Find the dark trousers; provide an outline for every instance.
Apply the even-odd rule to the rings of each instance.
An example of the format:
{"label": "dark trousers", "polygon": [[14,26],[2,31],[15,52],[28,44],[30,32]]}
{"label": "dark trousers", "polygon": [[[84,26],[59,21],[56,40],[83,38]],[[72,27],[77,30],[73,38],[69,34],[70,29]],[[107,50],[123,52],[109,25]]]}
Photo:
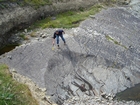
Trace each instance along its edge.
{"label": "dark trousers", "polygon": [[60,36],[64,43],[65,43],[65,39],[64,39],[63,35],[57,35],[56,36],[57,45],[59,45],[59,36]]}

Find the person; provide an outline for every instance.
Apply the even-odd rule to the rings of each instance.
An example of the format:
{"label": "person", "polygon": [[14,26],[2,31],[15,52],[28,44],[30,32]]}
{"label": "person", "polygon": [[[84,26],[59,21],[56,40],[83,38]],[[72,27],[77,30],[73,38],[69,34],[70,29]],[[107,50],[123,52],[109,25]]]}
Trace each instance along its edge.
{"label": "person", "polygon": [[56,38],[58,49],[59,47],[59,38],[60,36],[63,41],[65,46],[66,44],[66,42],[63,36],[63,34],[64,34],[66,33],[62,30],[57,30],[54,32],[53,39],[53,46],[54,44],[55,38]]}

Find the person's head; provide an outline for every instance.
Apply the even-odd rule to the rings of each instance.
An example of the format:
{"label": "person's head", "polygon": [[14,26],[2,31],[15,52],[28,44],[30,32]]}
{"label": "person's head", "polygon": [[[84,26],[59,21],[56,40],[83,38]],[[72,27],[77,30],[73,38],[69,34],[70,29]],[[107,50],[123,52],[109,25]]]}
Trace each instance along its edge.
{"label": "person's head", "polygon": [[60,32],[58,30],[54,33],[58,34]]}

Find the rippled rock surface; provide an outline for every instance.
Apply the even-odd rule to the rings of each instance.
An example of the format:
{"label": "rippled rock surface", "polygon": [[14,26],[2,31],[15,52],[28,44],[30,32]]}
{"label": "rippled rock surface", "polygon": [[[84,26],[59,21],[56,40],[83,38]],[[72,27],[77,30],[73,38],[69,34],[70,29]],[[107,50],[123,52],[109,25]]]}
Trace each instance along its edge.
{"label": "rippled rock surface", "polygon": [[110,8],[106,10],[103,10],[98,14],[94,16],[90,16],[87,20],[83,21],[79,27],[70,30],[66,30],[66,34],[65,36],[67,44],[65,47],[61,41],[60,47],[62,48],[59,50],[52,50],[51,36],[54,32],[50,29],[46,29],[42,30],[42,33],[46,34],[47,38],[40,40],[35,40],[30,43],[25,44],[2,56],[1,55],[0,63],[4,63],[8,64],[10,68],[14,68],[17,72],[30,78],[41,87],[46,88],[47,90],[46,94],[50,96],[50,99],[60,105],[66,100],[75,97],[81,98],[88,97],[94,97],[98,96],[104,97],[108,99],[112,99],[115,95],[117,93],[124,90],[129,87],[131,87],[140,82],[140,33],[140,19],[136,17],[129,12],[123,8]]}
{"label": "rippled rock surface", "polygon": [[131,0],[131,1],[128,8],[127,8],[129,12],[130,12],[135,16],[139,18],[140,18],[140,1],[138,0]]}

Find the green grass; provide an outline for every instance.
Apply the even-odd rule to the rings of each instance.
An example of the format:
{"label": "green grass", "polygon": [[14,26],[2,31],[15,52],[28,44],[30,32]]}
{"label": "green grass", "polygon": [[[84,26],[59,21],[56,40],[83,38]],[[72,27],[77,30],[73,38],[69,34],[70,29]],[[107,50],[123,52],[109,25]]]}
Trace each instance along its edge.
{"label": "green grass", "polygon": [[12,78],[7,66],[3,64],[1,64],[0,67],[0,105],[38,105],[38,103],[32,96],[30,92],[30,91],[26,85],[19,83],[12,79]]}
{"label": "green grass", "polygon": [[126,50],[127,48],[127,47],[123,45],[119,42],[114,39],[108,35],[106,35],[106,39],[113,42],[113,43],[125,48]]}
{"label": "green grass", "polygon": [[48,0],[24,0],[25,2],[26,3],[32,5],[40,6],[43,5],[50,4],[52,3]]}
{"label": "green grass", "polygon": [[37,8],[44,5],[51,4],[52,4],[52,1],[50,0],[20,0],[22,1],[16,0],[0,0],[0,2],[4,2],[2,1],[9,2],[15,2],[19,4],[21,6],[28,5],[26,4],[33,6],[35,6]]}
{"label": "green grass", "polygon": [[21,39],[22,38],[24,40],[29,40],[29,37],[24,34],[21,34],[19,35]]}
{"label": "green grass", "polygon": [[52,20],[52,17],[49,17],[43,20],[41,20],[33,24],[30,28],[30,29],[39,28],[70,28],[79,26],[79,23],[84,20],[90,15],[93,15],[101,10],[103,7],[99,5],[96,5],[84,11],[83,10],[81,11],[68,11],[57,15],[55,20]]}

